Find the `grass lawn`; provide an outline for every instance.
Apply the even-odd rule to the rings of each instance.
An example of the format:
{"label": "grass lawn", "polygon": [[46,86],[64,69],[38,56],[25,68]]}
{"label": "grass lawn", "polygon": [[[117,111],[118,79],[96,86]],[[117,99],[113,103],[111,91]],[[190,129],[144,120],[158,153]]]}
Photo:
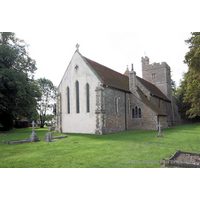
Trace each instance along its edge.
{"label": "grass lawn", "polygon": [[[190,152],[200,153],[200,123],[195,124],[178,126],[168,129],[162,131],[164,138],[156,138],[158,131],[134,130],[129,130],[107,135],[74,134],[67,134],[68,138],[61,139],[54,142],[46,143],[44,140],[45,135],[48,131],[48,127],[43,129],[37,128],[34,130],[41,141],[33,143],[27,143],[15,145],[10,145],[2,143],[3,140],[8,141],[23,140],[30,137],[33,128],[15,129],[4,133],[14,135],[0,136],[0,167],[3,168],[156,168],[160,167],[160,162],[174,154],[177,149]],[[53,133],[53,136],[62,135]]]}

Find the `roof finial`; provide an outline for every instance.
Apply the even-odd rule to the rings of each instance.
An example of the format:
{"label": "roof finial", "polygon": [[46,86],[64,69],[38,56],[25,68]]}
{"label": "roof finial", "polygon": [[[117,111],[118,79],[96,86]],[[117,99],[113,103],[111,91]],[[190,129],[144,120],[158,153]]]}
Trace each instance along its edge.
{"label": "roof finial", "polygon": [[132,65],[132,71],[134,71],[133,64]]}
{"label": "roof finial", "polygon": [[80,44],[79,46],[78,42],[75,47],[77,48],[77,51],[79,51]]}

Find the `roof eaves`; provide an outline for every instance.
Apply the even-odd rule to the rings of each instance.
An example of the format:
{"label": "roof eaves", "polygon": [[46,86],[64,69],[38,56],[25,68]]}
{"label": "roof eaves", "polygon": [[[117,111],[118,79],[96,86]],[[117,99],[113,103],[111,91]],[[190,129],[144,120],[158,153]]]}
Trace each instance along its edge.
{"label": "roof eaves", "polygon": [[128,90],[126,90],[119,88],[108,85],[103,84],[105,85],[102,86],[107,87],[121,91],[129,93],[132,93]]}

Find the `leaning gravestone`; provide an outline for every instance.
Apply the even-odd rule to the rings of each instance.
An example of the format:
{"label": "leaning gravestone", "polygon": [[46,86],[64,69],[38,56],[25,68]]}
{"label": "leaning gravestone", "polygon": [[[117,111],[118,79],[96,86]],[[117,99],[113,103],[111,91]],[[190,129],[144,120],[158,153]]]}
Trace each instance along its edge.
{"label": "leaning gravestone", "polygon": [[30,136],[29,141],[32,142],[36,142],[41,141],[39,139],[34,131],[34,124],[35,124],[33,120],[32,125],[32,134]]}
{"label": "leaning gravestone", "polygon": [[45,138],[45,142],[51,142],[52,138],[52,134],[53,133],[50,132],[46,133]]}

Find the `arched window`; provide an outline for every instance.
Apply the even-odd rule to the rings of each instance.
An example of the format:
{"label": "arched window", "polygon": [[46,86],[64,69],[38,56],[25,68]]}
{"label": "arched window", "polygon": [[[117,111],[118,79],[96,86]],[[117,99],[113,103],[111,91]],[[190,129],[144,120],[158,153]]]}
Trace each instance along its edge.
{"label": "arched window", "polygon": [[115,113],[118,113],[118,99],[119,98],[115,97],[114,102],[115,109]]}
{"label": "arched window", "polygon": [[138,109],[139,113],[139,118],[141,118],[141,108]]}
{"label": "arched window", "polygon": [[132,109],[132,118],[141,118],[141,108],[138,108],[136,105],[136,107]]}
{"label": "arched window", "polygon": [[128,97],[128,115],[130,112],[130,99]]}
{"label": "arched window", "polygon": [[70,91],[68,86],[67,89],[67,113],[70,114]]}
{"label": "arched window", "polygon": [[76,81],[76,112],[79,113],[79,83],[80,82]]}
{"label": "arched window", "polygon": [[135,109],[133,107],[132,112],[132,118],[135,118]]}
{"label": "arched window", "polygon": [[138,109],[136,105],[135,110],[135,118],[138,118]]}
{"label": "arched window", "polygon": [[91,112],[90,111],[90,105],[89,92],[89,85],[87,82],[86,87],[86,99],[87,109],[87,113]]}

